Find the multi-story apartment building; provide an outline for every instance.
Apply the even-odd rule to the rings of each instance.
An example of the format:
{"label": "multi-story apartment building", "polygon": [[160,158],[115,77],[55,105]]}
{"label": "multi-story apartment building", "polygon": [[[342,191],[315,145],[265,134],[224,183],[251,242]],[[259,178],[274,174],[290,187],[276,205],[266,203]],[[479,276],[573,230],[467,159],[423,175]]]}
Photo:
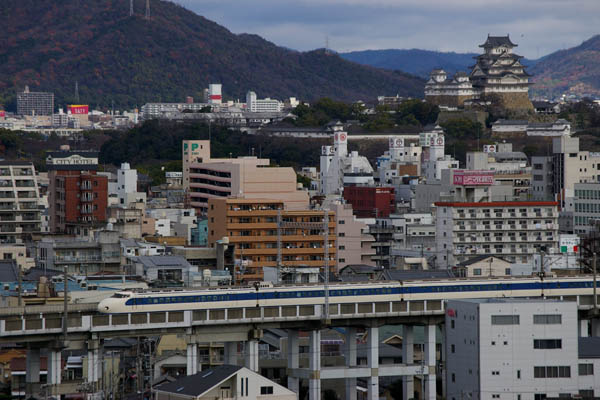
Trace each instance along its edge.
{"label": "multi-story apartment building", "polygon": [[544,251],[548,253],[558,252],[558,217],[557,202],[543,202],[523,201],[521,202],[436,202],[436,222],[437,266],[443,268],[453,267],[458,263],[480,255],[495,255],[511,262],[528,263],[532,262],[534,254]]}
{"label": "multi-story apartment building", "polygon": [[[211,247],[215,247],[218,240],[226,239],[230,245],[234,246],[234,258],[237,264],[234,278],[236,282],[262,279],[263,275],[262,267],[277,267],[278,249],[278,241],[281,245],[281,267],[302,267],[323,268],[326,260],[325,256],[327,252],[327,263],[331,273],[336,272],[336,227],[334,211],[312,210],[294,210],[284,209],[284,202],[280,200],[263,199],[213,198],[208,200],[208,242]],[[324,231],[326,214],[328,219],[328,244],[326,248]],[[278,230],[278,218],[281,223]]]}
{"label": "multi-story apartment building", "polygon": [[51,236],[42,238],[42,240],[37,242],[37,263],[41,268],[61,270],[66,267],[69,274],[84,275],[92,275],[102,272],[121,273],[121,254],[119,236],[119,231],[98,231],[92,241],[81,239],[77,239],[71,236]]}
{"label": "multi-story apartment building", "polygon": [[0,161],[0,244],[9,244],[22,243],[30,238],[31,234],[41,232],[41,223],[40,198],[37,179],[34,165],[29,162],[7,161]]}
{"label": "multi-story apartment building", "polygon": [[40,115],[45,116],[52,116],[54,111],[54,94],[50,92],[30,92],[28,86],[26,86],[23,92],[17,93],[17,114],[28,116],[36,116]]}
{"label": "multi-story apartment building", "polygon": [[263,99],[258,99],[256,93],[252,91],[248,91],[246,97],[246,110],[250,112],[278,112],[282,111],[283,107],[283,103],[278,100],[269,98]]}
{"label": "multi-story apartment building", "polygon": [[335,212],[336,220],[337,252],[336,250],[338,272],[347,265],[375,265],[371,258],[375,253],[375,249],[372,248],[372,244],[375,240],[373,236],[367,233],[369,229],[368,225],[357,218],[353,212],[353,206],[350,204],[344,204],[338,202],[329,206],[329,209]]}
{"label": "multi-story apartment building", "polygon": [[249,198],[271,198],[283,200],[289,209],[302,209],[308,207],[308,195],[306,191],[297,190],[296,175],[293,168],[283,167],[269,167],[270,160],[254,157],[243,157],[223,159],[215,159],[210,156],[210,141],[185,140],[183,144],[183,183],[189,197],[191,206],[197,210],[197,214],[206,214],[208,205],[208,200],[212,198],[223,198],[231,196]]}
{"label": "multi-story apartment building", "polygon": [[539,200],[547,200],[550,196],[559,201],[561,209],[568,211],[573,211],[574,184],[579,183],[591,183],[598,182],[600,177],[600,154],[587,151],[580,151],[579,138],[575,137],[565,136],[553,139],[552,155],[547,157],[532,157],[533,172],[533,198]]}
{"label": "multi-story apartment building", "polygon": [[[563,302],[544,299],[540,300],[481,299],[477,300],[448,300],[445,319],[446,371],[446,398],[450,400],[470,399],[475,400],[499,399],[522,400],[542,400],[548,398],[596,398],[600,393],[600,379],[598,373],[600,362],[598,348],[600,342],[598,337],[579,337],[577,302]],[[587,336],[587,332],[582,332],[582,336]]]}
{"label": "multi-story apartment building", "polygon": [[49,172],[49,188],[50,232],[55,233],[79,233],[78,231],[106,222],[106,210],[108,202],[108,178],[97,174],[98,153],[85,151],[61,151],[57,152],[48,152],[47,165]]}
{"label": "multi-story apartment building", "polygon": [[574,210],[572,218],[573,222],[574,233],[579,234],[589,233],[596,229],[593,223],[596,221],[600,221],[600,183],[574,183]]}

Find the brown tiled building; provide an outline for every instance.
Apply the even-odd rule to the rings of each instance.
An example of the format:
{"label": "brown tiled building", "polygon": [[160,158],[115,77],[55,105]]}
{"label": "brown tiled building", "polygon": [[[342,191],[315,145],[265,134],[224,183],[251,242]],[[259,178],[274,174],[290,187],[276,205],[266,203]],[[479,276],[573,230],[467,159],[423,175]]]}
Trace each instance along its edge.
{"label": "brown tiled building", "polygon": [[49,193],[50,229],[51,233],[76,233],[77,229],[89,227],[106,222],[106,211],[108,200],[108,178],[97,174],[98,152],[81,152],[62,151],[48,153],[47,164],[49,171]]}
{"label": "brown tiled building", "polygon": [[264,199],[213,198],[208,200],[208,243],[213,248],[217,241],[225,238],[229,239],[229,244],[234,246],[234,258],[237,262],[235,274],[236,281],[260,280],[263,276],[263,267],[277,267],[278,214],[280,214],[282,225],[281,230],[281,261],[283,267],[302,267],[323,268],[325,259],[324,218],[326,212],[329,220],[328,226],[329,232],[328,265],[331,272],[336,271],[336,232],[335,215],[333,211],[313,210],[285,210],[283,201]]}

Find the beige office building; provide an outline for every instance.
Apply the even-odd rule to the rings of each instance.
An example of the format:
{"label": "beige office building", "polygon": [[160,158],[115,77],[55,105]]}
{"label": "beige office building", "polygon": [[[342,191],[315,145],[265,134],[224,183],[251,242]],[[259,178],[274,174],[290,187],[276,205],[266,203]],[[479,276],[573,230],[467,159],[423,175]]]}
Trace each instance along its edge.
{"label": "beige office building", "polygon": [[190,205],[200,213],[207,213],[208,199],[217,198],[235,197],[250,199],[273,199],[282,200],[290,210],[308,208],[309,198],[307,191],[297,190],[296,172],[291,167],[270,167],[270,160],[254,157],[246,157],[215,159],[210,157],[210,142],[199,140],[185,140],[183,144],[182,154],[183,168],[183,183],[189,197]]}

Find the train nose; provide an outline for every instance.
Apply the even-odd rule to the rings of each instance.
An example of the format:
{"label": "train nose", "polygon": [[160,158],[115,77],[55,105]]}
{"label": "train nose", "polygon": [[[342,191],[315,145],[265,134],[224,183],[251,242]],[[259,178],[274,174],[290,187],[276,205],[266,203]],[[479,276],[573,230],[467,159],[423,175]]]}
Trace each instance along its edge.
{"label": "train nose", "polygon": [[110,310],[109,302],[104,300],[100,302],[97,307],[98,312],[105,313],[105,312],[109,312]]}

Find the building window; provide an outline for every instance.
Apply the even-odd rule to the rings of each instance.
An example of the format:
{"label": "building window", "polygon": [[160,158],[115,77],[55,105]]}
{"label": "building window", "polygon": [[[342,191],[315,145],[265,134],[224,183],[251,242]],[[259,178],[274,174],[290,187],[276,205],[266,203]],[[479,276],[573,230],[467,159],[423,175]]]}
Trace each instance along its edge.
{"label": "building window", "polygon": [[511,275],[511,268],[506,268],[505,271],[505,275]]}
{"label": "building window", "polygon": [[547,396],[546,394],[535,394],[534,396],[534,400],[546,400]]}
{"label": "building window", "polygon": [[475,268],[473,271],[473,275],[478,276],[482,275],[482,269],[480,268]]}
{"label": "building window", "polygon": [[[517,370],[517,379],[521,379],[521,370]],[[520,395],[519,396],[520,398]]]}
{"label": "building window", "polygon": [[455,327],[455,321],[453,318],[451,321],[451,329],[454,329]]}
{"label": "building window", "polygon": [[273,394],[273,386],[261,386],[260,391],[261,389],[261,395],[264,395]]}
{"label": "building window", "polygon": [[453,344],[451,344],[451,353],[455,353],[455,345]]}
{"label": "building window", "polygon": [[345,246],[344,245],[340,245],[339,248],[339,250],[345,250]]}
{"label": "building window", "polygon": [[534,349],[561,349],[562,347],[562,340],[560,339],[534,339]]}
{"label": "building window", "polygon": [[498,375],[501,373],[498,371],[492,371],[492,375]]}
{"label": "building window", "polygon": [[579,375],[582,376],[592,375],[594,374],[593,367],[594,365],[591,363],[587,364],[579,364]]}
{"label": "building window", "polygon": [[570,370],[570,366],[535,366],[534,369],[534,378],[570,378],[571,376]]}
{"label": "building window", "polygon": [[339,224],[342,225],[340,224],[345,224],[345,220],[341,219],[343,220],[339,220]]}
{"label": "building window", "polygon": [[519,325],[520,323],[519,315],[492,315],[491,318],[491,324],[494,325]]}
{"label": "building window", "polygon": [[453,383],[456,382],[455,375],[456,374],[452,373],[451,378],[451,379]]}
{"label": "building window", "polygon": [[344,232],[340,232],[339,235],[339,237],[345,237],[345,233]]}
{"label": "building window", "polygon": [[543,314],[541,315],[534,315],[534,316],[533,320],[534,324],[561,324],[562,322],[562,316],[559,314]]}

